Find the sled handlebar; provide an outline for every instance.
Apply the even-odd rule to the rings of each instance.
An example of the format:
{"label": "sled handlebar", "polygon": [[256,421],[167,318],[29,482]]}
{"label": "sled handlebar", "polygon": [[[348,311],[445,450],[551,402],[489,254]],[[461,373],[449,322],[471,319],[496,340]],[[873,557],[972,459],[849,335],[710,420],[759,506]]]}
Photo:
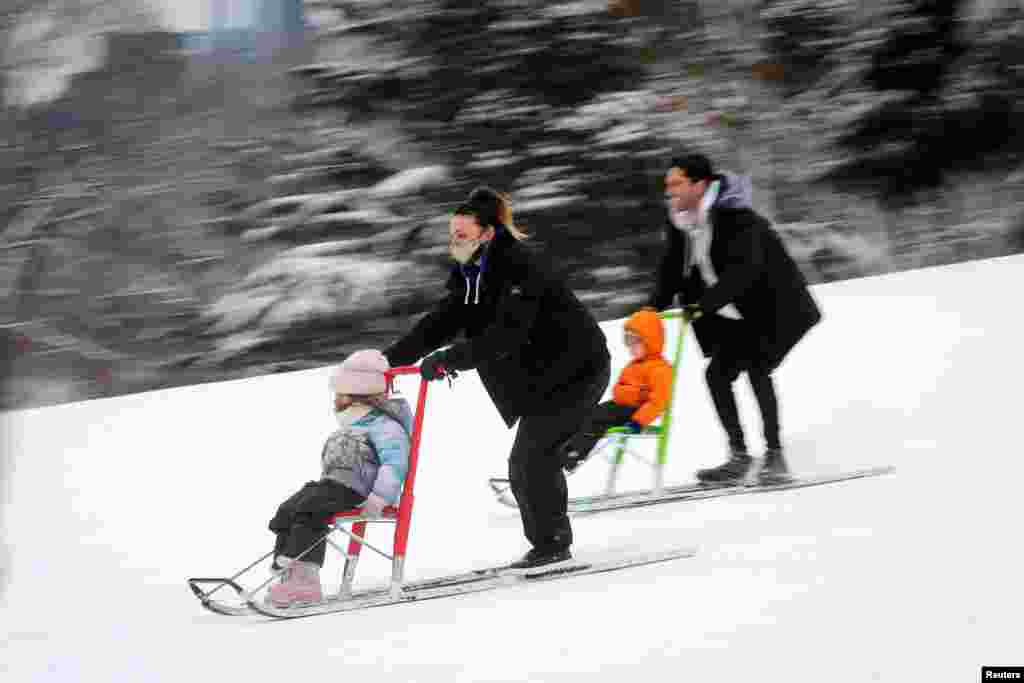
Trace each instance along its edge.
{"label": "sled handlebar", "polygon": [[[411,439],[408,471],[399,503],[399,511],[397,525],[395,547],[395,555],[404,557],[409,533],[412,508],[414,500],[414,489],[416,476],[418,468],[419,450],[429,381],[421,378],[416,404],[413,429],[410,435]],[[419,374],[421,369],[417,366],[400,366],[386,371],[387,384],[390,392],[394,380],[397,376]]]}

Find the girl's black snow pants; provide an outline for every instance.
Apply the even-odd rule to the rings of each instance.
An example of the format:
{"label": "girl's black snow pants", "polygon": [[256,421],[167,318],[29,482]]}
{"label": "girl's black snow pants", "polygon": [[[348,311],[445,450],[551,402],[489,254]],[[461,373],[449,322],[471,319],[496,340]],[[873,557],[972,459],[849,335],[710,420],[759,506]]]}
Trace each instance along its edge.
{"label": "girl's black snow pants", "polygon": [[276,515],[270,520],[269,527],[277,536],[274,549],[275,557],[281,555],[294,559],[315,544],[317,545],[300,559],[322,566],[324,562],[326,543],[318,542],[328,531],[327,521],[336,513],[351,510],[363,504],[366,498],[348,487],[330,479],[309,482],[279,506]]}

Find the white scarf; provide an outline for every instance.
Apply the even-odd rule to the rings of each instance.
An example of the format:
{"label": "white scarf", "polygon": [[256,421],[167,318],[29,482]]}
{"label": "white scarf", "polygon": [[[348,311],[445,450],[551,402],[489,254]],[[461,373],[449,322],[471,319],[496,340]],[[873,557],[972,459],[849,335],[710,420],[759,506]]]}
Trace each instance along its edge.
{"label": "white scarf", "polygon": [[[669,210],[670,219],[674,226],[689,237],[691,247],[688,262],[683,266],[688,270],[692,267],[697,267],[702,279],[707,287],[712,287],[719,281],[710,258],[710,248],[713,236],[713,228],[708,214],[718,197],[720,189],[720,182],[716,180],[711,183],[706,190],[696,211],[683,210],[679,211]],[[718,312],[727,318],[742,319],[741,314],[732,304],[728,304]]]}
{"label": "white scarf", "polygon": [[338,425],[340,429],[348,429],[352,424],[371,412],[374,407],[361,403],[354,403],[345,409],[335,414]]}

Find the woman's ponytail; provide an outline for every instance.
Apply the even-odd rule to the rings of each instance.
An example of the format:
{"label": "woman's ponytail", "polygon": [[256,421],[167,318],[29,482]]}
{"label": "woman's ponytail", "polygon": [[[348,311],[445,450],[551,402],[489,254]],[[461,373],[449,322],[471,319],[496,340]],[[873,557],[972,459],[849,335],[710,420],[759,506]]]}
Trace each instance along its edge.
{"label": "woman's ponytail", "polygon": [[504,226],[513,237],[518,241],[523,241],[529,238],[529,234],[519,228],[514,224],[513,217],[512,201],[510,195],[503,193],[496,193],[496,197],[498,204],[498,216]]}

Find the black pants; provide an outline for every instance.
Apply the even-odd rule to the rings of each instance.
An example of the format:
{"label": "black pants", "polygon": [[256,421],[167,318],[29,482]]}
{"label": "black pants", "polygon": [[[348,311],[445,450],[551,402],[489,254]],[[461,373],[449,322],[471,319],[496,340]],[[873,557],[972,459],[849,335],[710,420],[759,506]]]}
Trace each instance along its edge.
{"label": "black pants", "polygon": [[741,372],[746,372],[758,405],[762,420],[766,448],[780,448],[778,405],[771,372],[761,365],[727,349],[720,349],[712,358],[706,369],[706,379],[719,420],[727,435],[731,449],[745,451],[746,447],[745,440],[732,387]]}
{"label": "black pants", "polygon": [[572,542],[572,531],[567,512],[567,487],[560,456],[560,447],[580,429],[586,418],[597,404],[607,388],[610,377],[610,366],[606,364],[586,382],[582,383],[576,396],[569,395],[558,414],[522,416],[520,420],[515,440],[509,458],[509,474],[511,489],[517,501],[526,538],[536,549],[544,552],[568,548]]}
{"label": "black pants", "polygon": [[636,411],[636,407],[621,405],[610,400],[597,405],[585,420],[579,432],[570,439],[564,448],[566,452],[575,451],[581,456],[588,454],[597,444],[609,428],[625,425]]}
{"label": "black pants", "polygon": [[277,512],[270,522],[269,527],[277,536],[274,548],[275,557],[279,555],[296,558],[316,543],[315,547],[300,559],[322,566],[324,562],[326,543],[317,543],[328,531],[327,521],[336,513],[354,509],[365,503],[365,497],[346,486],[330,479],[309,482],[279,506]]}
{"label": "black pants", "polygon": [[14,334],[4,329],[0,329],[0,411],[8,408],[8,402],[13,398],[8,395],[9,387],[9,382],[13,375],[14,359],[17,352],[17,340]]}

